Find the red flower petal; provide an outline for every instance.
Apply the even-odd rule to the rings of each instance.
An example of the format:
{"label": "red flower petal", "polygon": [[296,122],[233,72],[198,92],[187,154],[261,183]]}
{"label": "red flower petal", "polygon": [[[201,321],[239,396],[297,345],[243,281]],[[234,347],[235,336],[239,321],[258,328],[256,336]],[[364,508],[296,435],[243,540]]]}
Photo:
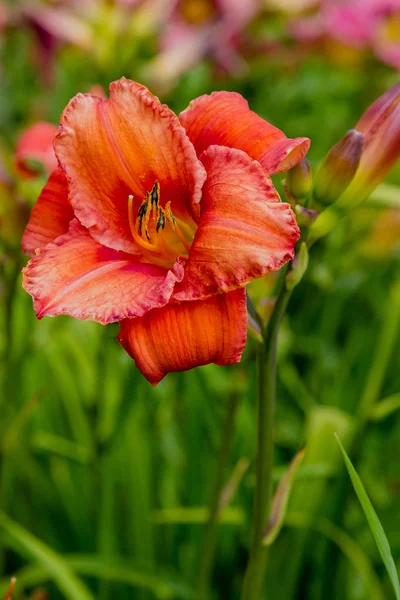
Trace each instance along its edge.
{"label": "red flower petal", "polygon": [[29,164],[29,160],[34,160],[42,163],[47,173],[51,173],[57,166],[57,161],[53,146],[54,138],[58,130],[56,126],[50,123],[44,122],[38,122],[27,129],[23,132],[18,141],[15,156],[16,170],[21,177],[30,178],[36,176],[39,171]]}
{"label": "red flower petal", "polygon": [[68,187],[66,178],[62,170],[58,167],[50,176],[38,199],[31,212],[30,218],[24,233],[22,240],[22,249],[27,254],[33,256],[36,249],[41,248],[59,236],[67,232],[70,222],[74,217],[73,211],[68,199]]}
{"label": "red flower petal", "polygon": [[239,362],[245,345],[247,332],[247,319],[245,290],[237,290],[228,294],[217,295],[203,301],[193,302],[185,302],[181,304],[169,304],[162,308],[149,311],[145,316],[139,319],[127,319],[121,322],[121,330],[117,339],[135,361],[138,368],[153,385],[157,384],[167,373],[185,370],[210,363],[225,365]]}
{"label": "red flower petal", "polygon": [[221,145],[239,149],[244,151],[254,159],[259,161],[269,174],[279,173],[287,170],[298,164],[308,151],[311,141],[307,138],[288,139],[283,132],[266,121],[249,109],[247,101],[239,94],[232,92],[215,92],[210,95],[204,95],[192,101],[187,109],[180,114],[180,119],[196,149],[198,156],[211,145]]}
{"label": "red flower petal", "polygon": [[212,145],[201,157],[207,172],[207,179],[203,191],[200,222],[190,252],[183,281],[176,288],[174,297],[180,301],[202,299],[214,294],[232,290],[272,270],[277,270],[294,256],[294,246],[299,236],[299,231],[294,214],[289,205],[279,201],[279,197],[270,179],[258,162],[252,160],[242,151]]}
{"label": "red flower petal", "polygon": [[205,173],[177,117],[142,85],[122,79],[110,85],[110,100],[104,100],[88,95],[77,95],[68,105],[61,118],[61,131],[55,142],[57,156],[67,175],[70,191],[70,198],[75,213],[84,226],[88,227],[96,240],[114,249],[135,252],[136,248],[129,228],[128,209],[128,197],[131,193],[137,198],[138,207],[157,179],[160,184],[162,204],[171,199],[173,213],[183,217],[191,212],[191,205],[199,202]]}
{"label": "red flower petal", "polygon": [[33,297],[35,310],[38,317],[66,314],[79,319],[89,319],[105,324],[129,317],[141,316],[152,308],[161,307],[169,301],[175,282],[183,277],[183,269],[178,263],[172,271],[153,265],[136,263],[132,255],[116,251],[105,247],[94,241],[87,230],[74,219],[68,232],[38,252],[23,270],[23,287]]}

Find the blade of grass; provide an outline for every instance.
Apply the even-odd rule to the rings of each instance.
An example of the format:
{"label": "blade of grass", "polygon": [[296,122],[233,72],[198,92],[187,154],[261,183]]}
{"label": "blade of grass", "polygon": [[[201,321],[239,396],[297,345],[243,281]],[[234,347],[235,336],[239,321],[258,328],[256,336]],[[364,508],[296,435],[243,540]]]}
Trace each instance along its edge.
{"label": "blade of grass", "polygon": [[[365,588],[371,592],[371,597],[375,600],[384,600],[384,595],[380,581],[374,570],[369,558],[365,553],[360,545],[354,540],[342,529],[338,527],[325,518],[317,518],[312,525],[313,530],[320,533],[333,542],[354,567],[361,577],[364,582]],[[285,520],[285,525],[289,527],[308,529],[310,525],[308,520],[303,513],[288,513]]]}
{"label": "blade of grass", "polygon": [[9,518],[5,513],[0,511],[0,530],[7,534],[10,544],[14,551],[35,560],[44,568],[48,575],[58,586],[68,600],[94,600],[94,598],[89,590],[86,586],[75,574],[71,568],[59,555],[16,522]]}
{"label": "blade of grass", "polygon": [[[198,507],[178,507],[156,510],[153,511],[153,523],[158,525],[171,524],[202,524],[206,522],[208,517],[209,512],[207,506],[202,506]],[[219,516],[219,521],[222,524],[237,525],[242,525],[245,521],[245,515],[242,509],[238,507],[227,507],[222,510]]]}
{"label": "blade of grass", "polygon": [[335,434],[338,443],[342,453],[345,463],[348,472],[354,488],[363,510],[383,561],[394,589],[397,600],[400,600],[400,586],[397,572],[386,535],[375,511],[371,503],[360,479],[340,441],[339,437]]}
{"label": "blade of grass", "polygon": [[[187,585],[172,574],[155,574],[151,572],[145,572],[134,567],[129,560],[104,559],[95,555],[77,554],[64,556],[66,565],[81,575],[92,577],[107,581],[126,584],[135,588],[146,589],[154,593],[156,597],[165,600],[169,598],[188,600],[193,597],[193,593]],[[51,578],[47,569],[40,565],[30,565],[18,571],[17,576],[19,589],[30,588],[45,584]],[[9,578],[0,580],[0,597],[5,591],[9,583]]]}
{"label": "blade of grass", "polygon": [[396,393],[382,400],[377,404],[374,405],[370,413],[370,420],[376,422],[383,420],[389,416],[394,412],[400,408],[400,393]]}

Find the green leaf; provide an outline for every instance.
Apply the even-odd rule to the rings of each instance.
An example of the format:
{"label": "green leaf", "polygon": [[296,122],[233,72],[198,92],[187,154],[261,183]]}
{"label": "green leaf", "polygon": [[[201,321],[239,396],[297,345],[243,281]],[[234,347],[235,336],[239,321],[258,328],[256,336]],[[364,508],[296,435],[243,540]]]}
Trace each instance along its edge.
{"label": "green leaf", "polygon": [[392,414],[396,410],[400,409],[400,393],[394,394],[380,401],[379,403],[372,407],[370,414],[370,420],[377,422],[383,420]]}
{"label": "green leaf", "polygon": [[221,511],[227,508],[229,504],[236,492],[244,475],[249,467],[250,461],[245,458],[241,458],[236,465],[229,479],[223,488],[220,495],[219,504],[219,510]]}
{"label": "green leaf", "polygon": [[[177,579],[170,574],[163,574],[144,571],[136,568],[131,560],[110,558],[104,559],[95,555],[78,554],[76,555],[67,555],[63,558],[68,566],[81,575],[97,578],[101,581],[106,581],[126,584],[132,587],[152,591],[157,598],[167,599],[171,598],[189,600],[193,594],[189,587],[183,582]],[[46,584],[50,577],[48,572],[42,566],[30,565],[18,571],[17,576],[19,589],[24,589]],[[0,595],[8,584],[8,580],[0,580]]]}
{"label": "green leaf", "polygon": [[[384,600],[384,594],[382,590],[380,581],[369,558],[365,553],[362,547],[344,531],[325,518],[317,517],[310,526],[313,530],[322,534],[334,543],[353,566],[356,571],[360,576],[364,583],[365,589],[370,591],[370,597],[376,600]],[[306,529],[310,528],[309,518],[303,513],[296,513],[288,512],[285,521],[286,526]]]}
{"label": "green leaf", "polygon": [[[208,507],[204,506],[197,507],[178,507],[162,509],[153,511],[153,522],[158,525],[167,524],[199,524],[206,523],[209,514]],[[237,507],[226,507],[220,512],[219,521],[221,524],[242,525],[245,521],[245,515],[242,509]]]}
{"label": "green leaf", "polygon": [[7,534],[10,545],[15,551],[36,561],[42,566],[49,576],[58,586],[65,596],[66,600],[94,600],[94,598],[89,590],[83,582],[78,578],[70,567],[59,555],[16,522],[9,518],[4,512],[0,511],[0,530]]}
{"label": "green leaf", "polygon": [[339,437],[335,434],[337,440],[339,445],[350,477],[355,491],[357,495],[365,515],[383,561],[394,589],[397,600],[400,600],[400,586],[398,576],[387,538],[382,526],[359,477],[341,443]]}
{"label": "green leaf", "polygon": [[268,525],[262,541],[263,545],[268,546],[273,544],[280,532],[283,525],[287,510],[289,498],[298,469],[304,457],[304,449],[296,454],[292,460],[286,472],[278,484],[273,500],[272,509]]}

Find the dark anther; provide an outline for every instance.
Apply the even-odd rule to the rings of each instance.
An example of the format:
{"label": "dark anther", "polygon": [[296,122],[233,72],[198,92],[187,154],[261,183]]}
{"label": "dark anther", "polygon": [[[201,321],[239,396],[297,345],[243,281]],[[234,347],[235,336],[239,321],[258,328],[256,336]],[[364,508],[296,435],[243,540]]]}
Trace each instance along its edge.
{"label": "dark anther", "polygon": [[165,225],[165,216],[164,211],[160,206],[159,210],[159,214],[156,226],[156,231],[158,234],[159,228],[164,229]]}

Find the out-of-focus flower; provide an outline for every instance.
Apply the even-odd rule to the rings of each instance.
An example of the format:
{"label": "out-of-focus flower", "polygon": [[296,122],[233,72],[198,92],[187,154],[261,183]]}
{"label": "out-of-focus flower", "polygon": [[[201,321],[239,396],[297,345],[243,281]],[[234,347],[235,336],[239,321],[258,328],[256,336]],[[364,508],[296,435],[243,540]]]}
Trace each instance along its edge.
{"label": "out-of-focus flower", "polygon": [[54,137],[58,131],[58,127],[48,122],[38,122],[27,129],[22,133],[17,143],[15,155],[15,166],[17,173],[20,177],[27,178],[35,177],[44,171],[48,175],[57,167],[57,161],[53,146]]}
{"label": "out-of-focus flower", "polygon": [[271,10],[278,11],[289,14],[298,14],[307,11],[316,7],[320,4],[320,0],[264,0],[264,5],[267,9]]}
{"label": "out-of-focus flower", "polygon": [[400,258],[400,209],[396,208],[392,208],[381,211],[377,217],[374,215],[372,225],[367,235],[362,239],[358,249],[362,255],[367,256],[369,261],[387,259],[391,256],[396,256]]}
{"label": "out-of-focus flower", "polygon": [[48,600],[49,596],[48,591],[42,588],[37,588],[39,589],[34,590],[30,596],[30,600]]}
{"label": "out-of-focus flower", "polygon": [[[16,172],[22,178],[28,179],[36,177],[43,174],[49,176],[57,166],[58,162],[54,150],[54,139],[59,130],[56,125],[43,121],[34,124],[22,132],[17,142],[14,158]],[[94,85],[89,89],[89,93],[100,98],[105,98],[105,94],[103,88],[99,85]]]}
{"label": "out-of-focus flower", "polygon": [[[59,49],[65,46],[72,46],[87,52],[99,63],[109,61],[114,54],[115,45],[121,42],[121,36],[127,34],[126,43],[130,41],[133,28],[132,24],[136,17],[136,12],[142,4],[150,4],[150,0],[127,1],[119,0],[53,0],[49,2],[44,0],[16,0],[5,14],[4,19],[4,26],[11,28],[29,27],[35,34],[36,42],[32,46],[31,56],[45,82],[52,81],[54,60]],[[153,22],[157,21],[156,13],[151,16]],[[156,0],[165,3],[169,0]],[[2,20],[0,12],[0,29]]]}
{"label": "out-of-focus flower", "polygon": [[362,236],[358,233],[359,244],[357,246],[357,253],[362,257],[366,257],[369,262],[387,260],[394,257],[400,258],[400,208],[388,208],[378,211],[367,206],[361,208],[357,213],[357,224],[365,222],[363,234]]}
{"label": "out-of-focus flower", "polygon": [[337,0],[321,0],[318,12],[291,23],[291,32],[297,38],[304,41],[311,41],[324,38],[329,38],[346,45],[360,49],[371,48],[380,60],[400,70],[400,0],[351,0],[344,2]]}
{"label": "out-of-focus flower", "polygon": [[169,14],[164,16],[160,40],[160,53],[149,66],[148,74],[156,84],[162,87],[168,86],[180,75],[206,56],[212,57],[224,70],[233,73],[243,72],[244,62],[239,51],[240,39],[244,29],[260,9],[260,0],[175,0],[169,4]]}
{"label": "out-of-focus flower", "polygon": [[31,51],[32,59],[37,65],[40,74],[45,81],[51,80],[53,73],[53,61],[55,53],[61,44],[73,45],[88,51],[94,41],[91,29],[85,18],[85,12],[89,0],[82,0],[78,8],[72,0],[61,2],[54,5],[38,0],[19,0],[14,3],[7,14],[5,26],[10,27],[28,27],[35,33],[36,41]]}
{"label": "out-of-focus flower", "polygon": [[251,112],[241,95],[223,92],[199,98],[178,118],[143,86],[123,79],[110,85],[110,99],[105,101],[89,95],[77,95],[64,110],[55,146],[60,166],[53,172],[32,212],[22,243],[24,251],[34,256],[23,271],[23,286],[32,296],[38,317],[66,314],[79,319],[90,319],[101,323],[120,322],[119,340],[148,380],[155,385],[169,372],[183,370],[207,363],[228,364],[238,362],[245,344],[247,320],[244,286],[252,280],[280,267],[292,257],[299,230],[289,205],[282,203],[267,173],[278,172],[302,159],[310,142],[303,138],[292,140]]}

